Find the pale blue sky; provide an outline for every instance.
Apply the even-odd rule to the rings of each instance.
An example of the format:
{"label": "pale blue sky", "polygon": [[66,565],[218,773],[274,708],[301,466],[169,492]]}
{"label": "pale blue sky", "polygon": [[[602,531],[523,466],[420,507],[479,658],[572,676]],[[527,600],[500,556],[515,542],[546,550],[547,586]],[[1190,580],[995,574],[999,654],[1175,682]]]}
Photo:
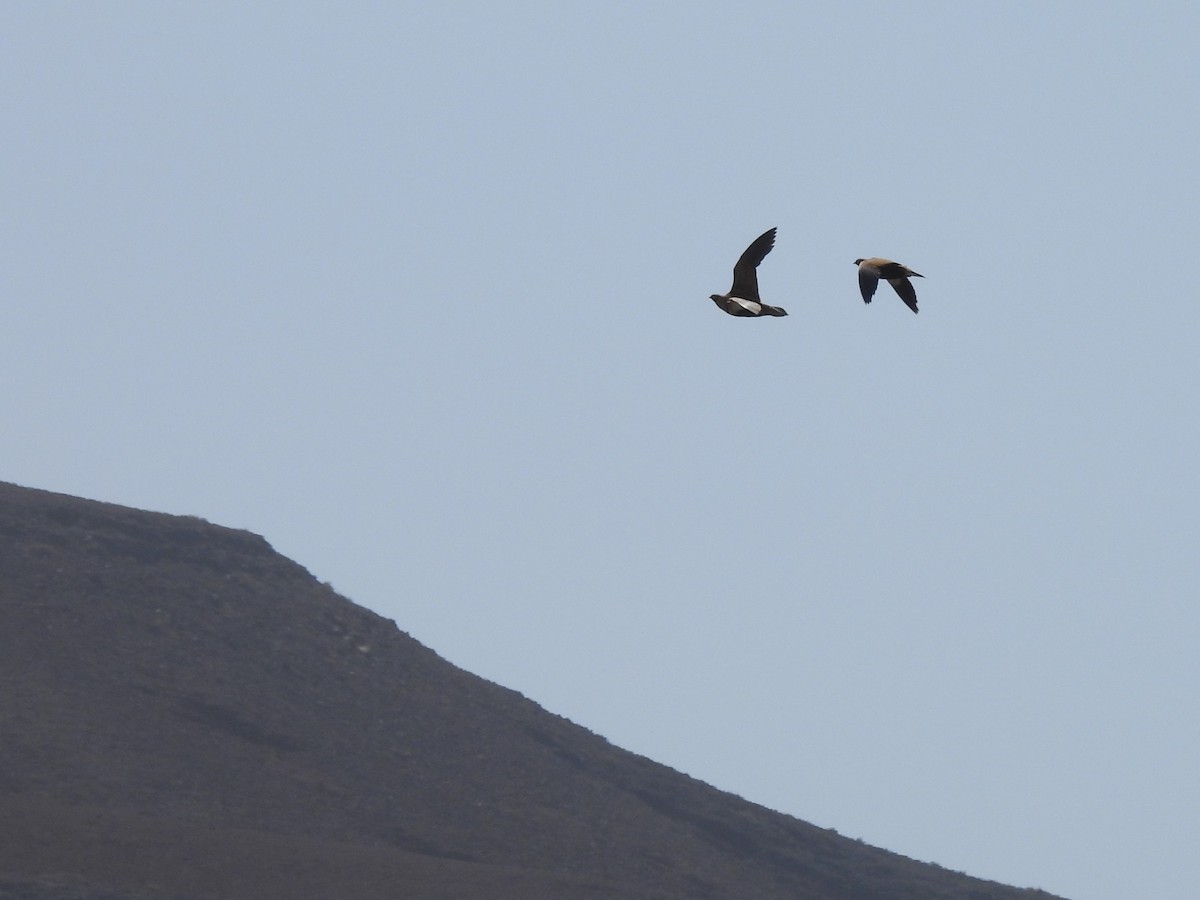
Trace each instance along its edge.
{"label": "pale blue sky", "polygon": [[[1193,898],[1200,879],[1200,645],[1197,385],[1200,114],[1200,6],[1178,3],[338,3],[5,3],[0,8],[3,197],[0,479],[247,528],[455,663],[516,690],[621,745],[775,809],[926,861],[1083,900]],[[780,233],[759,274],[764,299],[792,315],[753,322],[723,315],[706,297],[726,290],[737,254],[769,226]],[[870,308],[860,302],[852,260],[877,254],[922,271],[916,317],[884,286]]]}

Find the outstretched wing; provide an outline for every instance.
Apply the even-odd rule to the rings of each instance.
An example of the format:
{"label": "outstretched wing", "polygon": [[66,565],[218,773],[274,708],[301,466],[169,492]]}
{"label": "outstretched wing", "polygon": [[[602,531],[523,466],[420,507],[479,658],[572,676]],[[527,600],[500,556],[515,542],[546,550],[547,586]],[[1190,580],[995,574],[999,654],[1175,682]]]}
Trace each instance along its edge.
{"label": "outstretched wing", "polygon": [[899,278],[890,278],[889,282],[903,301],[914,313],[918,313],[917,300],[915,289],[907,277],[901,277]]}
{"label": "outstretched wing", "polygon": [[858,271],[858,277],[860,289],[864,302],[869,304],[877,288],[879,278],[872,269],[860,264]]}
{"label": "outstretched wing", "polygon": [[733,284],[730,292],[731,296],[758,302],[759,296],[756,269],[773,247],[777,228],[772,228],[752,242],[739,259],[734,268]]}

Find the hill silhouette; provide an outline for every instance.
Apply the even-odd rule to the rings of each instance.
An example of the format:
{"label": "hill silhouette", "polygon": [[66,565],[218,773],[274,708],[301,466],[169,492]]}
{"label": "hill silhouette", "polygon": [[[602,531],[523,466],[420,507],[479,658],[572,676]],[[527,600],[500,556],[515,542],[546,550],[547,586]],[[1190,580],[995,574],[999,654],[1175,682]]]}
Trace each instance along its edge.
{"label": "hill silhouette", "polygon": [[1007,887],[910,860],[758,806],[619,748],[511,691],[459,670],[379,616],[348,601],[248,532],[0,483],[0,900],[312,900],[385,898],[567,900],[698,898],[865,900],[872,898],[1025,900],[1050,894]]}

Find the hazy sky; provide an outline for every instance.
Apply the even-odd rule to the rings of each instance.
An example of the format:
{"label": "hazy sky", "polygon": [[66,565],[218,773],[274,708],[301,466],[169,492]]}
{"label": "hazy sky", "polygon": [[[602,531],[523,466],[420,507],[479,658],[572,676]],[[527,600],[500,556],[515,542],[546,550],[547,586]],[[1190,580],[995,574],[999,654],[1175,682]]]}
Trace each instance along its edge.
{"label": "hazy sky", "polygon": [[[249,529],[458,665],[516,690],[623,746],[765,805],[925,861],[1082,900],[1193,898],[1200,879],[1200,477],[1197,253],[1200,248],[1200,5],[1179,3],[302,3],[14,2],[0,4],[3,204],[0,479]],[[758,272],[764,298],[792,315],[752,321],[723,315],[707,297],[727,290],[737,254],[771,225],[779,241]],[[920,270],[918,317],[884,285],[869,307],[859,298],[852,260],[878,254]]]}

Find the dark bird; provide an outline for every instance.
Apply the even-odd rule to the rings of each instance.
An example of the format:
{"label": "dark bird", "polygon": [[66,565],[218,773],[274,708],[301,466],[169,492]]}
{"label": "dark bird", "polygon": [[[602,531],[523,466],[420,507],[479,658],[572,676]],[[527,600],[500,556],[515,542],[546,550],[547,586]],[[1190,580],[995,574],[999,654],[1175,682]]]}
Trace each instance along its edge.
{"label": "dark bird", "polygon": [[734,268],[733,284],[729,292],[723,295],[715,294],[709,296],[717,306],[729,314],[741,317],[786,316],[787,312],[783,308],[766,305],[759,298],[756,268],[774,246],[776,228],[771,228],[752,242],[739,259]]}
{"label": "dark bird", "polygon": [[880,278],[886,279],[903,301],[914,313],[918,312],[916,292],[908,278],[913,277],[925,277],[899,263],[881,258],[861,258],[854,261],[858,268],[859,286],[865,303],[870,303],[875,292]]}

